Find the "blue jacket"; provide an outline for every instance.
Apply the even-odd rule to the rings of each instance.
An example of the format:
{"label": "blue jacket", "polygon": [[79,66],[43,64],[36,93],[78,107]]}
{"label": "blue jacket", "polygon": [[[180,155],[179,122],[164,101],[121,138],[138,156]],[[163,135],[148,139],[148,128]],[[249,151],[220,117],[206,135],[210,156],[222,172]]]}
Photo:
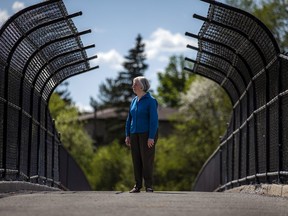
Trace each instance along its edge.
{"label": "blue jacket", "polygon": [[130,134],[141,133],[149,132],[149,138],[151,139],[155,139],[155,137],[158,127],[158,112],[157,114],[158,103],[156,99],[151,96],[149,92],[148,92],[142,97],[141,97],[139,101],[137,96],[132,100],[126,122],[126,136],[130,136]]}

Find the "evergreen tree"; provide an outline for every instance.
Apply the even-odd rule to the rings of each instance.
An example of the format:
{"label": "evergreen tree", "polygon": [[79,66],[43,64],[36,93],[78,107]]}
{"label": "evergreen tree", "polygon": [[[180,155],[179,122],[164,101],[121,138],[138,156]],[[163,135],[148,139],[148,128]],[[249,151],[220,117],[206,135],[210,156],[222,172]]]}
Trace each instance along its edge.
{"label": "evergreen tree", "polygon": [[143,76],[145,71],[149,66],[145,63],[146,57],[144,51],[145,45],[142,41],[141,35],[139,34],[136,39],[136,43],[134,48],[130,49],[128,56],[125,56],[126,61],[123,63],[124,71],[120,71],[116,79],[112,79],[110,78],[106,79],[106,83],[100,85],[100,98],[103,107],[115,107],[119,108],[128,107],[134,95],[132,88],[132,82],[135,77],[139,76]]}

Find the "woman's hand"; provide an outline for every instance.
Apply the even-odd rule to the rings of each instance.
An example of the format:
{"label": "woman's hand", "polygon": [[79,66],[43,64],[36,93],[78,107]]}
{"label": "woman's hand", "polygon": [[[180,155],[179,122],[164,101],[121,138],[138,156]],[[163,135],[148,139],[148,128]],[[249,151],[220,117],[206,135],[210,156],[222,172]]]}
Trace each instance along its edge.
{"label": "woman's hand", "polygon": [[125,140],[126,145],[130,147],[131,146],[130,141],[130,137],[128,135]]}
{"label": "woman's hand", "polygon": [[152,148],[154,145],[154,139],[150,139],[149,137],[147,144],[149,148]]}

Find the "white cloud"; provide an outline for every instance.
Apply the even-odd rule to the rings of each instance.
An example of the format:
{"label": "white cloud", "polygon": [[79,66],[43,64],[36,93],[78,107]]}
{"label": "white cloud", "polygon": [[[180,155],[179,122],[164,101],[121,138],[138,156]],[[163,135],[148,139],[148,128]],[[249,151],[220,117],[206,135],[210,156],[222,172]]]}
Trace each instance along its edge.
{"label": "white cloud", "polygon": [[[160,28],[157,29],[157,30],[153,32],[148,40],[144,40],[147,55],[147,59],[156,59],[160,61],[164,61],[165,57],[163,56],[168,55],[170,56],[178,52],[183,52],[187,51],[186,44],[191,44],[191,40],[187,38],[188,37],[179,33],[174,34],[167,30]],[[196,42],[194,43],[193,41],[193,45],[195,46]]]}
{"label": "white cloud", "polygon": [[15,1],[12,6],[13,11],[16,12],[17,12],[23,9],[24,7],[25,9],[25,4],[24,3],[19,1]]}
{"label": "white cloud", "polygon": [[5,10],[1,10],[0,8],[0,27],[9,17],[8,12]]}
{"label": "white cloud", "polygon": [[117,70],[123,69],[122,64],[124,60],[123,56],[118,52],[114,49],[111,50],[107,52],[103,52],[97,53],[98,58],[93,61],[93,63],[95,63],[101,67],[102,64],[104,64],[108,66],[109,68]]}

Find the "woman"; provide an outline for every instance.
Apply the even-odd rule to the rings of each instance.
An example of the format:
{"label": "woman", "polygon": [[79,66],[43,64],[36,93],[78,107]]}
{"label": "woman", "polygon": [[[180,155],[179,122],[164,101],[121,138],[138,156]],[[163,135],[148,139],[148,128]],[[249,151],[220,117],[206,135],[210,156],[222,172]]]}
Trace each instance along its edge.
{"label": "woman", "polygon": [[158,114],[157,112],[158,104],[156,99],[152,97],[148,91],[150,87],[148,80],[142,76],[134,78],[132,87],[134,92],[136,96],[132,101],[130,107],[128,116],[126,122],[126,137],[125,142],[127,146],[131,147],[131,151],[134,171],[134,175],[136,184],[130,192],[131,193],[139,193],[142,187],[142,180],[144,177],[144,184],[147,192],[153,192],[153,169],[155,153],[155,147],[157,139],[158,127]]}

